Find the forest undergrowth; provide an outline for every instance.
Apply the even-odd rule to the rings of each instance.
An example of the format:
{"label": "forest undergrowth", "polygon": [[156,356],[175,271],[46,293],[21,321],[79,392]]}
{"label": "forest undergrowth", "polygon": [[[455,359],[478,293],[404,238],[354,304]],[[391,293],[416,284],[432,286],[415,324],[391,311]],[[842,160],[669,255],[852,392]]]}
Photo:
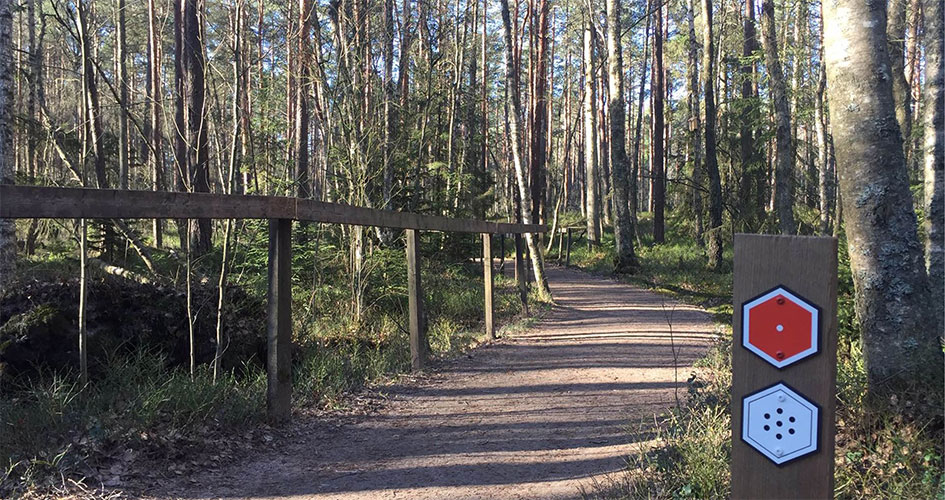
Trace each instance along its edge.
{"label": "forest undergrowth", "polygon": [[[121,486],[146,463],[165,463],[179,476],[207,462],[212,466],[235,457],[245,445],[267,446],[278,432],[265,423],[265,304],[267,257],[264,225],[249,223],[243,227],[231,271],[223,317],[225,348],[222,374],[214,381],[213,366],[217,283],[221,254],[213,252],[195,261],[194,292],[197,366],[192,376],[188,367],[186,299],[180,257],[164,251],[155,255],[156,269],[147,285],[96,270],[89,279],[90,384],[82,386],[77,375],[75,300],[78,294],[78,264],[72,247],[50,248],[22,266],[19,284],[0,303],[0,497],[45,495],[51,492],[83,491],[89,494]],[[360,280],[352,286],[347,251],[333,244],[343,235],[310,227],[294,247],[293,306],[294,412],[321,415],[352,410],[359,388],[394,380],[410,370],[407,322],[406,265],[402,245],[374,249],[365,260]],[[482,263],[471,259],[482,251],[477,237],[431,234],[423,240],[423,260],[422,274],[431,348],[435,358],[448,358],[484,341]],[[497,274],[495,305],[498,325],[507,331],[529,319],[522,316],[514,281]],[[138,260],[129,256],[123,264],[136,275],[149,275]],[[361,296],[360,305],[351,300],[355,289]]]}
{"label": "forest undergrowth", "polygon": [[[641,214],[640,229],[642,244],[638,247],[639,271],[623,279],[704,307],[713,314],[722,334],[688,379],[688,404],[659,417],[655,430],[655,441],[640,446],[639,451],[627,458],[627,469],[584,495],[589,498],[727,498],[730,494],[731,423],[732,278],[732,249],[726,248],[723,267],[717,273],[706,269],[704,250],[694,242],[692,226],[681,213],[667,218],[667,243],[652,246],[649,214]],[[886,401],[868,400],[866,375],[854,309],[854,290],[845,238],[841,237],[839,246],[837,418],[835,492],[836,498],[945,498],[943,406],[941,388],[925,387],[899,394]],[[589,248],[583,240],[572,245],[571,264],[595,272],[612,273],[612,234],[607,232],[600,247]],[[653,421],[629,423],[635,433],[642,426],[653,428]]]}

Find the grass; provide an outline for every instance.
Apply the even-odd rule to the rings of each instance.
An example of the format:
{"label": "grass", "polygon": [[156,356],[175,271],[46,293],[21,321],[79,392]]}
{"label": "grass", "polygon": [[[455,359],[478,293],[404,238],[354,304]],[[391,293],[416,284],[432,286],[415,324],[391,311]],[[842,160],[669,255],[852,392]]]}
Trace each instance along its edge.
{"label": "grass", "polygon": [[[177,445],[160,436],[203,441],[211,448],[215,437],[229,435],[264,423],[266,379],[263,365],[248,361],[214,383],[208,366],[199,366],[193,381],[184,366],[174,366],[162,352],[143,350],[109,356],[101,375],[83,388],[69,367],[47,370],[6,383],[0,392],[0,498],[53,489],[67,478],[102,478],[96,467],[113,459],[116,451],[133,447],[154,458],[178,453]],[[409,371],[410,362],[407,327],[406,266],[402,248],[375,248],[365,259],[359,290],[362,299],[359,306],[353,301],[347,248],[336,244],[338,235],[311,229],[308,240],[294,246],[293,281],[294,405],[298,408],[340,408],[346,404],[345,394]],[[484,302],[481,264],[455,255],[476,255],[482,250],[475,238],[456,238],[446,242],[435,236],[423,239],[423,256],[422,275],[429,339],[433,358],[447,358],[485,341],[482,324]],[[248,223],[241,234],[242,242],[233,262],[231,281],[262,301],[266,292],[265,226]],[[526,323],[513,280],[496,275],[495,315],[500,334],[513,331]],[[31,279],[64,279],[77,271],[69,250],[61,245],[21,266]],[[159,275],[181,284],[179,259],[162,252],[155,259]],[[195,266],[202,275],[215,276],[220,258],[218,250],[201,258]],[[134,271],[144,271],[133,256],[125,264]]]}
{"label": "grass", "polygon": [[39,488],[56,486],[62,475],[85,475],[92,471],[89,458],[110,454],[116,448],[135,448],[158,436],[171,436],[189,433],[201,426],[239,430],[261,418],[264,406],[265,372],[251,367],[242,373],[229,372],[214,384],[208,367],[201,365],[192,380],[182,369],[166,369],[165,359],[161,354],[143,351],[131,356],[117,356],[110,360],[110,368],[104,377],[83,387],[71,373],[50,373],[38,378],[24,381],[22,386],[9,391],[0,403],[0,456],[7,459],[0,481],[0,494],[16,494]]}
{"label": "grass", "polygon": [[[633,275],[622,279],[707,308],[725,333],[699,364],[702,369],[690,381],[688,405],[661,417],[656,427],[647,426],[656,436],[629,458],[624,476],[599,485],[587,498],[721,498],[729,496],[731,439],[730,402],[731,378],[732,248],[725,249],[723,266],[717,271],[706,270],[704,250],[695,243],[689,223],[673,215],[668,216],[666,243],[654,246],[650,237],[652,224],[649,214],[641,214],[641,244],[636,248],[641,268]],[[837,498],[945,498],[945,477],[943,473],[943,434],[941,414],[921,416],[913,410],[920,405],[941,409],[941,390],[903,394],[876,411],[876,403],[866,404],[866,376],[860,345],[859,329],[854,312],[854,291],[845,241],[841,237],[839,253],[837,432],[835,491]],[[613,273],[612,233],[604,233],[602,247],[589,249],[583,242],[572,246],[571,263],[592,272]]]}

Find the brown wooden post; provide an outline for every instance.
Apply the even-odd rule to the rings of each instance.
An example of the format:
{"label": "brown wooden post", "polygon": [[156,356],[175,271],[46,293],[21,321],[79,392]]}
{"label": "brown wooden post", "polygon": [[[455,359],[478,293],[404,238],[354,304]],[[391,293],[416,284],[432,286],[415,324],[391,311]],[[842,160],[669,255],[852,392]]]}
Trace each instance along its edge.
{"label": "brown wooden post", "polygon": [[421,280],[419,253],[419,232],[414,229],[406,229],[406,248],[408,279],[408,294],[411,364],[413,371],[420,371],[425,367],[428,345],[426,335],[426,329]]}
{"label": "brown wooden post", "polygon": [[567,239],[566,260],[565,264],[568,268],[570,264],[570,258],[572,239],[572,228],[567,228]]}
{"label": "brown wooden post", "polygon": [[837,321],[836,316],[837,284],[837,242],[836,238],[736,234],[734,249],[734,325],[732,409],[732,498],[832,498],[834,493],[834,459]]}
{"label": "brown wooden post", "polygon": [[291,410],[292,377],[291,368],[291,243],[292,223],[291,219],[269,219],[268,293],[267,346],[267,408],[269,420],[277,422],[290,418]]}
{"label": "brown wooden post", "polygon": [[528,314],[527,288],[523,238],[521,234],[517,233],[515,235],[515,267],[516,271],[515,275],[522,303],[524,313]]}
{"label": "brown wooden post", "polygon": [[496,338],[494,326],[494,308],[493,304],[494,298],[493,259],[491,245],[491,234],[487,233],[482,233],[483,251],[484,287],[485,297],[485,327],[486,335],[492,338]]}

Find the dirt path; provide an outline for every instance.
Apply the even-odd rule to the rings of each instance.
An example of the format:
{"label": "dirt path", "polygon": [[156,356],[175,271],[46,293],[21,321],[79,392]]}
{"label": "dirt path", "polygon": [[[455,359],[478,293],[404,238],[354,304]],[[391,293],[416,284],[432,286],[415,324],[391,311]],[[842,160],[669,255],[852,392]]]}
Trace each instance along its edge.
{"label": "dirt path", "polygon": [[[640,289],[573,270],[551,268],[548,277],[558,304],[531,330],[473,351],[470,355],[448,363],[424,381],[385,388],[390,400],[380,412],[339,426],[317,425],[279,452],[266,452],[221,472],[195,477],[186,488],[168,492],[165,496],[185,498],[230,498],[455,499],[578,498],[582,487],[592,490],[593,481],[621,469],[623,456],[637,451],[637,443],[648,439],[639,424],[674,404],[674,388],[679,388],[679,398],[685,400],[685,381],[691,372],[690,365],[703,354],[714,329],[706,312]],[[673,342],[679,370],[674,374]],[[673,340],[667,320],[671,314]]]}

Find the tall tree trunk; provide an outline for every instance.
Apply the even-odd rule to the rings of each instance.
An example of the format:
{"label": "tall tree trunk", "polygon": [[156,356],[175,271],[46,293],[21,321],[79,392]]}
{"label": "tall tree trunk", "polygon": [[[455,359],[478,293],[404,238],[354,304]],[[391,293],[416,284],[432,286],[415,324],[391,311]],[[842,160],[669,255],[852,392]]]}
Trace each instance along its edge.
{"label": "tall tree trunk", "polygon": [[925,0],[926,24],[925,28],[926,46],[926,81],[924,117],[924,166],[925,186],[924,197],[927,241],[926,242],[926,264],[931,288],[933,293],[931,302],[937,306],[936,314],[938,322],[937,332],[942,333],[945,320],[943,290],[945,286],[945,215],[945,59],[942,54],[945,50],[945,37],[943,0]]}
{"label": "tall tree trunk", "polygon": [[[394,175],[391,159],[393,148],[394,131],[392,116],[392,102],[394,98],[393,68],[394,46],[394,33],[393,0],[384,0],[384,63],[383,86],[384,95],[383,112],[384,127],[383,148],[383,187],[382,194],[383,202],[382,209],[391,209]],[[392,231],[382,231],[383,238],[386,244],[391,244],[394,240]]]}
{"label": "tall tree trunk", "polygon": [[832,128],[840,177],[844,221],[856,294],[855,304],[862,335],[869,391],[880,399],[906,386],[927,385],[937,390],[942,387],[940,332],[932,327],[930,294],[902,146],[902,138],[896,118],[892,84],[888,76],[889,60],[886,33],[885,0],[835,0],[823,4],[825,57]]}
{"label": "tall tree trunk", "polygon": [[[174,0],[174,56],[175,102],[175,117],[174,128],[175,144],[174,151],[176,187],[177,191],[190,191],[192,187],[188,178],[189,164],[187,150],[187,124],[185,120],[185,92],[186,65],[184,47],[184,0]],[[186,240],[189,234],[188,228],[189,224],[185,219],[176,220],[180,245],[182,249],[186,246]]]}
{"label": "tall tree trunk", "polygon": [[[12,26],[14,2],[7,0],[0,2],[0,184],[11,185],[15,183],[15,153],[13,149],[14,83],[15,70],[14,66],[12,36]],[[15,268],[16,246],[15,224],[13,219],[0,219],[0,292],[5,291],[9,286]]]}
{"label": "tall tree trunk", "polygon": [[614,193],[614,210],[615,268],[615,272],[631,272],[637,265],[633,244],[634,232],[628,206],[628,179],[629,163],[626,151],[625,108],[623,81],[623,62],[622,58],[620,12],[619,0],[607,0],[607,42],[609,85],[610,89],[608,103],[609,107],[611,139],[610,144],[611,171]]}
{"label": "tall tree trunk", "polygon": [[654,47],[652,73],[651,94],[653,99],[651,140],[652,144],[651,165],[651,201],[653,212],[653,235],[654,243],[663,243],[665,239],[665,222],[664,218],[665,204],[665,127],[664,114],[665,76],[663,52],[664,21],[663,4],[658,4],[656,11],[656,22],[654,30]]}
{"label": "tall tree trunk", "polygon": [[633,220],[632,226],[635,232],[634,236],[639,242],[639,233],[637,229],[637,213],[639,206],[639,185],[638,181],[641,161],[642,125],[644,118],[643,110],[646,82],[649,43],[650,23],[652,15],[650,11],[652,2],[647,1],[646,19],[644,31],[644,51],[640,66],[640,81],[638,93],[633,153],[630,177],[630,198],[631,216]]}
{"label": "tall tree trunk", "polygon": [[129,87],[127,69],[126,26],[125,15],[126,5],[125,0],[117,0],[116,42],[119,94],[119,189],[128,189],[129,175],[129,165],[130,139],[128,127],[128,116],[129,110],[128,91]]}
{"label": "tall tree trunk", "polygon": [[[163,137],[161,118],[163,113],[162,107],[161,44],[159,40],[159,32],[156,5],[157,0],[148,0],[148,40],[150,57],[148,61],[150,105],[150,145],[148,157],[149,166],[152,177],[152,190],[159,191],[165,189],[164,182]],[[163,219],[154,219],[152,224],[153,244],[158,248],[163,247]]]}
{"label": "tall tree trunk", "polygon": [[[27,158],[28,166],[27,181],[32,185],[35,181],[36,174],[41,171],[42,155],[39,148],[41,129],[39,128],[40,116],[37,112],[37,101],[43,92],[42,43],[42,32],[39,41],[36,35],[36,6],[39,5],[41,10],[40,14],[42,18],[42,4],[37,0],[28,0],[27,7],[29,50],[29,62],[27,106],[28,125],[27,130]],[[28,227],[25,245],[26,255],[33,255],[35,251],[35,245],[37,237],[38,219],[32,219]]]}
{"label": "tall tree trunk", "polygon": [[89,30],[89,11],[90,7],[86,0],[81,0],[77,6],[80,49],[80,55],[82,63],[83,101],[85,105],[86,127],[87,136],[90,140],[94,164],[94,170],[97,188],[104,189],[109,187],[106,172],[106,167],[103,143],[104,136],[96,77],[95,76],[95,65],[92,58],[92,42]]}
{"label": "tall tree trunk", "polygon": [[[185,84],[185,94],[188,104],[187,123],[189,166],[190,164],[189,179],[192,191],[206,193],[210,191],[209,176],[209,140],[207,126],[207,111],[205,99],[206,88],[205,83],[206,60],[204,42],[204,25],[203,0],[184,0],[184,53],[187,63],[187,78]],[[198,219],[196,225],[194,254],[202,255],[211,249],[211,219]]]}
{"label": "tall tree trunk", "polygon": [[794,234],[796,230],[793,211],[794,193],[794,172],[795,148],[792,138],[792,127],[786,88],[780,61],[776,37],[775,16],[773,0],[762,0],[762,43],[764,50],[770,90],[775,116],[776,134],[775,138],[777,162],[775,169],[775,206],[778,216],[780,233],[785,234]]}
{"label": "tall tree trunk", "polygon": [[825,107],[826,73],[822,60],[823,56],[821,54],[821,62],[818,66],[818,84],[816,93],[814,97],[814,123],[817,142],[817,160],[819,204],[820,218],[820,232],[825,235],[831,233],[830,203],[831,197],[830,187],[832,180],[833,174],[830,170],[830,165],[828,159],[828,142]]}
{"label": "tall tree trunk", "polygon": [[584,45],[584,151],[586,203],[587,237],[589,244],[596,245],[600,243],[600,213],[597,194],[598,162],[597,148],[598,144],[597,135],[596,89],[594,73],[595,63],[593,41],[593,25],[589,13],[585,12],[583,41]]}
{"label": "tall tree trunk", "polygon": [[[521,199],[520,212],[523,224],[532,224],[530,211],[526,208],[530,206],[529,191],[526,181],[521,149],[522,134],[520,128],[521,102],[519,89],[513,82],[518,81],[517,73],[519,69],[513,63],[514,59],[512,30],[508,0],[501,0],[501,9],[503,32],[505,43],[505,81],[511,103],[509,114],[510,141],[511,145],[513,164],[518,187],[518,192]],[[542,255],[531,233],[526,233],[525,238],[533,268],[539,295],[550,300],[551,294],[544,271]]]}
{"label": "tall tree trunk", "polygon": [[693,0],[687,0],[687,21],[689,42],[688,47],[688,97],[689,119],[689,135],[687,143],[692,154],[690,158],[693,169],[691,195],[692,208],[695,216],[695,237],[699,243],[703,244],[704,230],[703,214],[704,210],[702,193],[704,169],[703,164],[702,132],[698,59],[698,40],[696,35],[694,19],[695,15]]}
{"label": "tall tree trunk", "polygon": [[818,83],[814,98],[814,123],[817,142],[817,160],[819,203],[821,233],[825,235],[831,234],[831,208],[834,202],[833,181],[835,174],[832,169],[829,152],[829,139],[827,129],[827,116],[825,103],[826,97],[826,69],[824,65],[823,38],[823,17],[821,8],[821,20],[817,36],[821,45],[820,61],[818,65]]}
{"label": "tall tree trunk", "polygon": [[541,222],[543,213],[546,182],[547,143],[549,139],[546,134],[549,119],[547,101],[548,50],[549,0],[539,0],[539,12],[537,36],[537,53],[534,60],[533,73],[534,89],[532,115],[530,167],[529,171],[531,194],[531,201],[532,221]]}
{"label": "tall tree trunk", "polygon": [[738,205],[742,224],[749,230],[755,230],[764,217],[765,197],[767,181],[765,170],[754,133],[758,121],[757,106],[751,101],[756,95],[757,66],[753,58],[758,48],[754,0],[746,0],[743,27],[743,46],[742,55],[744,62],[740,69],[742,78],[741,97],[744,107],[740,119],[740,157],[742,164],[742,175]]}
{"label": "tall tree trunk", "polygon": [[704,55],[703,64],[704,68],[705,118],[705,168],[709,183],[709,229],[707,233],[707,244],[708,266],[713,269],[719,267],[722,261],[723,244],[722,223],[722,204],[721,181],[717,157],[716,138],[716,109],[714,84],[715,80],[713,24],[712,0],[702,0],[704,23],[703,33]]}
{"label": "tall tree trunk", "polygon": [[908,0],[888,0],[888,17],[886,29],[887,46],[890,60],[890,66],[897,119],[903,139],[907,160],[911,142],[912,113],[911,108],[911,89],[905,74],[905,52],[906,12]]}
{"label": "tall tree trunk", "polygon": [[311,29],[311,20],[312,4],[311,0],[299,0],[299,27],[297,56],[299,61],[296,67],[298,74],[295,84],[296,95],[295,102],[295,153],[296,173],[295,177],[296,195],[301,198],[309,198],[311,194],[309,176],[309,101],[311,76],[310,71],[310,64],[311,48],[309,44]]}
{"label": "tall tree trunk", "polygon": [[[488,35],[487,31],[488,11],[488,0],[483,0],[482,13],[482,25],[480,62],[482,75],[480,101],[481,99],[481,139],[482,143],[481,158],[481,171],[484,181],[483,189],[486,189],[487,182],[486,179],[489,179],[488,168],[488,157],[489,153],[488,142],[488,130],[489,126],[488,107],[488,75],[489,75],[487,58],[488,50]],[[481,212],[477,215],[485,216],[488,208],[483,202]]]}

